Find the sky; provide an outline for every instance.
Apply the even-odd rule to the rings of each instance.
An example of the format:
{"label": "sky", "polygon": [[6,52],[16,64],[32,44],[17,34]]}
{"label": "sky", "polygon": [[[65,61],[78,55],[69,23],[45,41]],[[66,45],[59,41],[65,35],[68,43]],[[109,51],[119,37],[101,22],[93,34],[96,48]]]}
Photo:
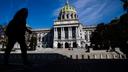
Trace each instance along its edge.
{"label": "sky", "polygon": [[[35,29],[40,28],[49,28],[53,27],[53,22],[57,19],[60,9],[65,5],[66,1],[67,0],[0,0],[0,24],[8,24],[9,22],[13,17],[18,10],[24,7],[28,8],[29,14],[28,13],[27,24],[30,26]],[[112,19],[114,19],[120,16],[124,13],[122,6],[122,4],[120,0],[69,0],[69,4],[75,7],[79,18],[79,21],[84,25],[96,25],[103,22],[105,23],[109,23]]]}

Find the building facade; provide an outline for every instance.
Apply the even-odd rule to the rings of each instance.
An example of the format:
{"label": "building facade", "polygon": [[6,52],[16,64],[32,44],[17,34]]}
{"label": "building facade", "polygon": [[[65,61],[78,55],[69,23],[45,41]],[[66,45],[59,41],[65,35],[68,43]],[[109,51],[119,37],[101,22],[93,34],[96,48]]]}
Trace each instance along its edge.
{"label": "building facade", "polygon": [[53,41],[53,30],[51,29],[36,29],[32,30],[33,32],[33,34],[35,34],[37,38],[37,48],[52,48],[53,46],[52,47]]}
{"label": "building facade", "polygon": [[[48,29],[32,29],[33,33],[34,34],[28,35],[30,34],[26,33],[26,43],[29,48],[31,42],[29,41],[34,41],[30,39],[34,36],[35,38],[36,36],[37,42],[36,40],[37,44],[36,42],[36,48],[87,48],[87,46],[90,46],[91,42],[90,44],[90,39],[91,33],[95,30],[95,26],[86,26],[81,23],[80,23],[77,13],[76,9],[67,2],[60,10],[60,12],[58,16],[57,20],[54,21],[53,26],[52,28]],[[19,44],[17,42],[14,47],[16,48],[20,48]],[[32,28],[27,24],[27,26],[30,30]]]}
{"label": "building facade", "polygon": [[91,33],[95,30],[95,26],[84,26],[84,25],[80,23],[77,13],[77,12],[73,6],[72,6],[67,2],[64,7],[61,8],[63,9],[61,9],[57,20],[55,22],[54,20],[53,28],[49,29],[42,29],[32,30],[36,33],[34,34],[37,34],[37,46],[40,47],[45,47],[60,48],[87,48],[85,47],[90,46],[90,37]]}
{"label": "building facade", "polygon": [[[94,33],[96,26],[86,26],[80,22],[78,17],[77,12],[73,6],[72,6],[67,2],[60,10],[60,12],[58,16],[57,20],[54,21],[53,26],[52,28],[48,29],[32,29],[32,34],[30,34],[26,32],[25,36],[26,38],[26,43],[28,47],[29,50],[35,50],[28,53],[55,53],[63,55],[69,57],[67,58],[76,59],[126,59],[126,55],[125,54],[121,52],[119,48],[115,48],[115,51],[101,50],[93,50],[93,48],[88,48],[88,46],[91,46],[90,38],[93,31]],[[0,36],[1,37],[0,42],[0,52],[4,49],[6,48],[6,44],[7,40],[6,36],[2,35],[4,36]],[[19,53],[19,50],[20,46],[17,42],[14,46],[15,49],[13,50],[18,50],[14,52],[16,53]],[[27,27],[30,29],[31,29],[28,25]],[[49,57],[45,57],[43,58],[47,58]],[[48,49],[43,49],[46,48]]]}

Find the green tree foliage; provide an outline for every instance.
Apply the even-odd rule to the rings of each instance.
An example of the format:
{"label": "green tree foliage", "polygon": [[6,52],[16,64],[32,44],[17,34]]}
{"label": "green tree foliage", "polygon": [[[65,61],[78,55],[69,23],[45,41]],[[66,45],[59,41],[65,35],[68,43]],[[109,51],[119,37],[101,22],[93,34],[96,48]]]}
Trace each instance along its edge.
{"label": "green tree foliage", "polygon": [[116,47],[119,47],[126,55],[128,52],[128,14],[126,13],[127,14],[123,14],[122,17],[121,15],[119,19],[115,19],[113,20],[108,24],[104,24],[102,23],[97,25],[97,26],[96,30],[92,33],[91,40],[92,45],[94,45],[94,48],[105,49],[109,49],[110,45],[114,51],[115,46]]}
{"label": "green tree foliage", "polygon": [[128,0],[121,0],[123,3],[123,8],[125,12],[126,10],[128,14]]}
{"label": "green tree foliage", "polygon": [[96,28],[95,32],[93,32],[91,38],[91,42],[93,45],[95,49],[102,49],[104,45],[103,46],[104,39],[105,41],[103,34],[105,30],[105,26],[104,23],[102,23],[98,24],[98,26]]}

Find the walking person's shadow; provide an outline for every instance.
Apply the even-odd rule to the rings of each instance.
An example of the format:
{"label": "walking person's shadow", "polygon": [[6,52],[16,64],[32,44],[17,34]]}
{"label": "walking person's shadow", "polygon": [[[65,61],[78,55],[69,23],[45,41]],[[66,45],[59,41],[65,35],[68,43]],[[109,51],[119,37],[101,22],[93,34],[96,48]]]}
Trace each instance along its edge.
{"label": "walking person's shadow", "polygon": [[8,41],[6,49],[5,48],[4,62],[5,65],[8,65],[8,61],[10,53],[15,43],[18,42],[20,45],[20,50],[21,48],[23,62],[24,64],[28,64],[27,55],[27,46],[25,42],[25,32],[28,31],[29,33],[33,33],[28,29],[27,29],[26,25],[26,21],[28,14],[28,9],[27,8],[23,8],[17,12],[14,17],[9,23],[7,27],[6,32],[5,32],[8,38]]}

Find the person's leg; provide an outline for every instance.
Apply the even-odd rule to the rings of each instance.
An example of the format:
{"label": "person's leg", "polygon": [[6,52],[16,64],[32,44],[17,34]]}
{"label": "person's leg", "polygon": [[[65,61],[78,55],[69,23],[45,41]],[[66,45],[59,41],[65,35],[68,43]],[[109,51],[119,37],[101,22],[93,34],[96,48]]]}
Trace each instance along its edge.
{"label": "person's leg", "polygon": [[5,50],[4,59],[4,64],[8,65],[6,64],[8,64],[8,59],[11,51],[14,45],[15,41],[15,40],[8,38],[8,41],[7,46]]}
{"label": "person's leg", "polygon": [[25,42],[25,37],[19,37],[21,38],[17,41],[19,42],[22,54],[23,63],[26,64],[28,64],[27,53],[27,46]]}

